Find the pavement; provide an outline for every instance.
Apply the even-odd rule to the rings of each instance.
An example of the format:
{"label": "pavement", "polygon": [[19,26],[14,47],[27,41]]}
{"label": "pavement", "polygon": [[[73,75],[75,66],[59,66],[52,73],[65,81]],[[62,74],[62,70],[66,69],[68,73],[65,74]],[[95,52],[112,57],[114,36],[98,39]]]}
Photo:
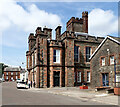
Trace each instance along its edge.
{"label": "pavement", "polygon": [[117,102],[120,100],[120,96],[114,95],[113,93],[109,94],[106,93],[106,91],[101,91],[95,92],[95,90],[93,89],[88,88],[90,89],[86,89],[82,90],[84,89],[79,89],[79,87],[60,87],[62,88],[58,87],[53,87],[55,88],[31,88],[26,91],[36,92],[36,93],[40,92],[47,93],[51,93],[56,95],[60,95],[72,97],[86,101],[93,101],[109,105],[120,105],[120,102]]}

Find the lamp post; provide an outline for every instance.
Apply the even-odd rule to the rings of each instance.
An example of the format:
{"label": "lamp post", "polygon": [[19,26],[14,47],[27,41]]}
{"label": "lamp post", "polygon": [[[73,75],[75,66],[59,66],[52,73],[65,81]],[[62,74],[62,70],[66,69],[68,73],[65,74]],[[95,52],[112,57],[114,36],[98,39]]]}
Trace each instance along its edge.
{"label": "lamp post", "polygon": [[[27,63],[23,62],[21,64],[26,66],[24,66],[25,70],[25,74],[26,72],[29,73],[27,71],[26,64]],[[28,80],[28,74],[26,74],[25,75],[25,80]]]}

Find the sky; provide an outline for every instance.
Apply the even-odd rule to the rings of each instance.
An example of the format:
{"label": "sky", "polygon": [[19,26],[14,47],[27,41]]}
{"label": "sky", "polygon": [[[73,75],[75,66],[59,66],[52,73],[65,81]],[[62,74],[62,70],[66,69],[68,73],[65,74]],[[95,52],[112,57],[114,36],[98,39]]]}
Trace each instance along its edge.
{"label": "sky", "polygon": [[[1,0],[0,3],[0,62],[2,62],[9,65],[16,66],[20,66],[25,67],[26,65],[26,51],[28,51],[28,37],[30,33],[35,33],[35,31],[38,26],[52,28],[53,30],[52,34],[52,38],[55,39],[55,31],[54,31],[57,26],[60,25],[62,26],[62,34],[66,29],[66,22],[72,17],[77,17],[81,18],[82,16],[82,12],[84,11],[88,11],[88,33],[92,35],[105,37],[107,35],[118,36],[118,2],[72,2],[72,0],[69,2],[33,2],[35,1],[29,2],[22,2],[13,0],[9,0],[9,2],[5,0]],[[21,63],[23,62],[24,64]]]}

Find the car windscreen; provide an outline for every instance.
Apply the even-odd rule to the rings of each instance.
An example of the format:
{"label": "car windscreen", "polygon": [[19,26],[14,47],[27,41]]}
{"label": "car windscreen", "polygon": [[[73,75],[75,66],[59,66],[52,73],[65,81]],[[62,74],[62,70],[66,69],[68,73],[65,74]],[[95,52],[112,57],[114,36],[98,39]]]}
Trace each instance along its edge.
{"label": "car windscreen", "polygon": [[25,84],[25,82],[19,82],[17,83],[24,84]]}

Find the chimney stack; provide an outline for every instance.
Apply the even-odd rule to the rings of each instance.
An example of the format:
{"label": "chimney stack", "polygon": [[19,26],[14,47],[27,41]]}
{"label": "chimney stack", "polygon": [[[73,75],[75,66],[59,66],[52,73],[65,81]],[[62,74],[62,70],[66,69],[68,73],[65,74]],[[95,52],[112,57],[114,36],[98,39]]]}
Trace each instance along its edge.
{"label": "chimney stack", "polygon": [[83,32],[88,33],[88,12],[86,11],[84,12],[82,12],[83,25]]}
{"label": "chimney stack", "polygon": [[43,32],[49,36],[47,38],[51,40],[52,38],[52,29],[48,28],[44,27],[46,28],[43,28]]}
{"label": "chimney stack", "polygon": [[59,38],[61,34],[61,26],[60,25],[55,29],[56,33],[56,40],[59,39]]}
{"label": "chimney stack", "polygon": [[36,32],[36,34],[40,34],[41,32],[41,27],[37,27]]}

